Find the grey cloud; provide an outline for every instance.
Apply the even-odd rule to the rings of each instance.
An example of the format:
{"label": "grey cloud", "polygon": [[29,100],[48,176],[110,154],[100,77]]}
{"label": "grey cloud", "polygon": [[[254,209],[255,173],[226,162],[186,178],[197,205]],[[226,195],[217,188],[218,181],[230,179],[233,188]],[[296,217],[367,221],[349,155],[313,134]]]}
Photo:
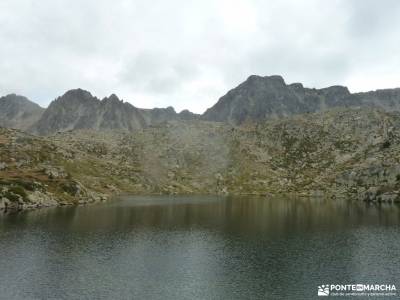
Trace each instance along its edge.
{"label": "grey cloud", "polygon": [[385,35],[392,33],[394,28],[391,26],[394,24],[399,24],[400,2],[396,0],[383,0],[379,1],[371,0],[351,0],[345,3],[350,12],[349,19],[349,30],[353,37],[357,39],[367,38],[365,39],[375,38],[379,38]]}
{"label": "grey cloud", "polygon": [[216,102],[218,98],[252,74],[266,75],[282,74],[288,82],[301,81],[307,86],[321,87],[334,84],[348,84],[351,90],[367,90],[398,85],[400,53],[400,2],[396,0],[331,0],[278,1],[246,0],[163,1],[127,0],[116,0],[112,2],[104,0],[71,1],[63,0],[1,0],[0,5],[0,94],[14,92],[23,94],[44,105],[68,89],[79,87],[90,90],[95,96],[102,97],[114,93],[140,107],[163,106],[173,105],[178,110],[187,108],[200,113]]}
{"label": "grey cloud", "polygon": [[196,78],[198,71],[197,65],[190,60],[182,57],[172,57],[167,54],[160,52],[154,52],[150,50],[147,52],[139,53],[135,58],[125,64],[122,68],[119,74],[121,81],[129,85],[134,89],[138,91],[157,94],[164,93],[169,93],[178,91],[185,83]]}

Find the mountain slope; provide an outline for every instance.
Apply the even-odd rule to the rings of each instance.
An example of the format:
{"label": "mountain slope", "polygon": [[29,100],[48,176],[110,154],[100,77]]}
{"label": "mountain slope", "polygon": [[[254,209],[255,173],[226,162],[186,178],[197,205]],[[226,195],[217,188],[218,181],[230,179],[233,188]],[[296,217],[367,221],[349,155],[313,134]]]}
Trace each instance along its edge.
{"label": "mountain slope", "polygon": [[239,127],[233,127],[224,123],[196,121],[173,121],[130,132],[113,131],[77,130],[44,137],[36,137],[13,130],[0,129],[0,207],[5,198],[18,199],[29,205],[41,205],[40,197],[60,202],[74,203],[102,199],[113,193],[152,194],[207,194],[254,195],[291,194],[309,196],[341,197],[371,201],[400,201],[400,113],[390,113],[377,109],[365,108],[361,109],[334,109],[326,112],[300,115]]}
{"label": "mountain slope", "polygon": [[43,108],[27,99],[25,97],[13,94],[8,95],[0,98],[0,126],[3,127],[14,128],[24,130],[26,130],[39,120],[44,110]]}
{"label": "mountain slope", "polygon": [[347,88],[342,86],[333,86],[321,89],[316,89],[304,88],[302,84],[296,83],[287,85],[281,76],[266,76],[264,77],[252,75],[244,82],[219,99],[217,103],[203,114],[202,119],[210,121],[219,121],[226,122],[237,125],[247,122],[251,122],[277,118],[298,114],[323,111],[335,107],[379,107],[388,110],[400,111],[400,89],[383,90],[363,93],[351,94]]}
{"label": "mountain slope", "polygon": [[376,109],[365,108],[361,109],[334,109],[327,112],[299,115],[249,126],[233,127],[223,123],[196,121],[174,121],[129,133],[78,131],[48,137],[68,157],[74,157],[64,163],[65,169],[86,186],[113,184],[117,190],[136,193],[199,194],[229,194],[234,195],[253,194],[257,195],[294,193],[301,195],[321,195],[373,201],[400,201],[400,114],[386,112]]}

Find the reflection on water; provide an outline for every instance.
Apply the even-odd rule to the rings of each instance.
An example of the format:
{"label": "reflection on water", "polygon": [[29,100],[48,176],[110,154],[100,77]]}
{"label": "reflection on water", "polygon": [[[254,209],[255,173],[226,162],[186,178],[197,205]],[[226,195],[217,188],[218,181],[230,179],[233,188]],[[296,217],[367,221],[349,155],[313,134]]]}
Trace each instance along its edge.
{"label": "reflection on water", "polygon": [[318,199],[286,199],[194,197],[161,197],[128,197],[110,203],[81,207],[45,209],[0,217],[0,298],[11,299],[47,298],[76,299],[141,298],[154,299],[308,299],[315,296],[318,284],[335,283],[388,283],[400,285],[400,263],[398,257],[400,249],[400,207],[393,205],[369,205],[364,203]]}

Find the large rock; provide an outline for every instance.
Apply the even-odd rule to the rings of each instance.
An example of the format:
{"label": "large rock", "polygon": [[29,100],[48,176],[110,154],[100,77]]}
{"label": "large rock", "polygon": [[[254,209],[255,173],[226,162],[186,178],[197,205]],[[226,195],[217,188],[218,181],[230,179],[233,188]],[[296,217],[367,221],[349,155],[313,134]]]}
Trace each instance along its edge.
{"label": "large rock", "polygon": [[44,207],[57,206],[58,204],[58,202],[53,197],[46,193],[37,190],[33,192],[28,195],[28,199],[30,203],[31,206]]}

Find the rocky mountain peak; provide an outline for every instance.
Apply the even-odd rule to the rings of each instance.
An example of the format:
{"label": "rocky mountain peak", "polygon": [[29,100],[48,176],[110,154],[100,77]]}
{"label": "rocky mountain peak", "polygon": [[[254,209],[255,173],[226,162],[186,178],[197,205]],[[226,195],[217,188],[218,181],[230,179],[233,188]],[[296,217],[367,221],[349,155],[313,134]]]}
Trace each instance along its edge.
{"label": "rocky mountain peak", "polygon": [[31,102],[28,98],[15,94],[10,94],[0,98],[0,126],[4,127],[8,127],[25,130],[34,124],[41,116],[44,110],[44,109],[35,103]]}
{"label": "rocky mountain peak", "polygon": [[106,99],[110,100],[108,101],[117,102],[122,102],[117,95],[113,93],[114,94],[112,94],[107,98]]}
{"label": "rocky mountain peak", "polygon": [[12,93],[0,98],[0,100],[2,103],[6,103],[6,102],[13,105],[23,105],[33,107],[41,107],[35,103],[31,101],[27,98],[23,96],[15,94],[16,93]]}
{"label": "rocky mountain peak", "polygon": [[89,105],[93,106],[98,104],[99,100],[95,97],[88,91],[79,88],[77,89],[73,89],[66,92],[61,96],[56,99],[51,104],[50,102],[49,108],[60,105],[64,107],[69,110],[73,110],[74,109],[78,106],[84,106]]}
{"label": "rocky mountain peak", "polygon": [[86,90],[80,89],[82,88],[78,88],[76,89],[72,89],[67,91],[61,98],[75,98],[85,100],[93,99],[94,98],[90,92]]}
{"label": "rocky mountain peak", "polygon": [[12,100],[15,101],[22,101],[27,100],[27,98],[16,94],[14,93],[10,93],[12,94],[9,94],[0,98],[0,101]]}
{"label": "rocky mountain peak", "polygon": [[248,78],[243,84],[243,86],[252,87],[266,86],[273,87],[277,87],[277,88],[286,86],[284,79],[280,76],[279,75],[265,76],[252,75],[248,77]]}
{"label": "rocky mountain peak", "polygon": [[172,113],[176,113],[175,109],[171,106],[168,106],[166,109],[167,112]]}
{"label": "rocky mountain peak", "polygon": [[351,94],[347,87],[338,85],[334,85],[336,86],[332,86],[325,88],[317,90],[322,94],[328,96],[348,96]]}
{"label": "rocky mountain peak", "polygon": [[119,99],[117,95],[113,94],[109,95],[111,96],[105,98],[102,100],[102,104],[111,105],[115,105],[117,106],[123,104],[123,101]]}
{"label": "rocky mountain peak", "polygon": [[291,83],[293,84],[289,84],[288,87],[293,89],[296,90],[303,90],[304,88],[303,84],[301,83]]}
{"label": "rocky mountain peak", "polygon": [[[63,96],[59,97],[49,105],[42,117],[31,127],[31,132],[42,135],[51,134],[57,132],[63,132],[71,130],[82,129],[107,130],[112,129],[118,130],[131,131],[144,128],[150,125],[157,124],[171,120],[177,120],[181,118],[175,111],[173,107],[149,109],[140,109],[127,102],[120,100],[117,95],[113,94],[101,100],[93,96],[90,92],[78,88],[66,92]],[[186,115],[184,119],[189,119],[192,115]]]}
{"label": "rocky mountain peak", "polygon": [[214,121],[227,122],[236,125],[238,125],[248,121],[253,122],[269,119],[284,117],[296,114],[323,111],[327,109],[335,107],[372,106],[384,108],[386,110],[400,110],[400,92],[395,89],[355,94],[351,94],[347,87],[338,85],[320,89],[311,88],[306,88],[300,83],[294,83],[287,85],[282,77],[277,75],[269,76],[264,76],[251,75],[248,79],[219,99],[217,103],[203,114],[202,118],[209,121]]}

